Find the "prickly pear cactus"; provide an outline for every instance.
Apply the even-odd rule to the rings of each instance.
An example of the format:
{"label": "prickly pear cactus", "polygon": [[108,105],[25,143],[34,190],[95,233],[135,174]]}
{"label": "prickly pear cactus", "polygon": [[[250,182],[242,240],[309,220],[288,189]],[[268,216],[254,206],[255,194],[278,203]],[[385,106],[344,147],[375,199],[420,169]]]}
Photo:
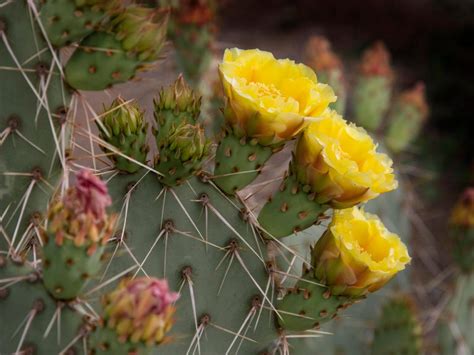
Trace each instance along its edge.
{"label": "prickly pear cactus", "polygon": [[429,109],[426,101],[424,84],[421,82],[395,96],[394,91],[394,71],[391,65],[390,54],[382,42],[377,42],[363,53],[350,92],[349,92],[343,64],[337,54],[332,51],[330,42],[325,38],[320,36],[313,36],[308,41],[304,55],[306,63],[316,71],[321,81],[330,84],[334,89],[338,99],[332,106],[339,114],[344,114],[346,99],[349,94],[351,104],[349,108],[352,120],[377,136],[379,141],[384,143],[391,152],[398,154],[410,150],[411,144],[415,141],[428,117]]}
{"label": "prickly pear cactus", "polygon": [[473,309],[474,281],[474,275],[471,273],[459,275],[456,282],[452,297],[448,306],[445,310],[439,329],[439,341],[441,353],[444,355],[456,353],[457,354],[470,354],[474,349],[474,341],[471,332],[473,321]]}
{"label": "prickly pear cactus", "polygon": [[214,38],[217,1],[211,0],[196,1],[188,0],[180,0],[176,2],[172,0],[165,0],[161,3],[172,6],[172,13],[169,28],[169,36],[172,41],[175,48],[176,62],[178,72],[182,72],[187,81],[191,83],[194,87],[198,88],[201,79],[210,65],[212,57],[212,49]]}
{"label": "prickly pear cactus", "polygon": [[361,62],[357,79],[354,89],[354,121],[371,131],[376,131],[380,126],[385,115],[389,109],[392,92],[392,86],[393,74],[390,63],[390,56],[383,43],[377,42],[373,47],[368,49],[364,54]]}
{"label": "prickly pear cactus", "polygon": [[415,312],[414,305],[410,299],[406,298],[399,298],[391,300],[383,306],[381,315],[376,325],[371,352],[373,354],[404,354],[417,355],[422,353],[421,325],[417,319]]}
{"label": "prickly pear cactus", "polygon": [[[327,134],[339,150],[356,129],[326,107],[336,99],[330,86],[318,83],[315,74],[308,67],[286,60],[277,60],[270,53],[235,49],[225,53],[222,75],[227,98],[226,136],[218,144],[217,161],[223,174],[213,174],[212,147],[199,121],[200,100],[180,78],[174,85],[157,93],[153,115],[155,129],[149,131],[145,115],[133,102],[118,98],[101,112],[95,112],[82,93],[75,91],[70,99],[63,90],[63,80],[75,89],[98,90],[129,79],[145,64],[156,60],[163,40],[166,14],[134,5],[100,19],[100,26],[89,34],[83,33],[65,41],[81,41],[64,68],[41,19],[37,2],[6,2],[0,8],[1,68],[8,72],[0,98],[7,108],[6,127],[1,136],[2,212],[0,230],[3,237],[0,245],[0,353],[95,353],[96,354],[288,354],[293,341],[304,338],[295,352],[309,353],[308,341],[325,334],[319,331],[320,324],[329,323],[335,314],[371,295],[403,270],[410,259],[405,246],[396,234],[388,230],[379,218],[354,206],[396,188],[390,160],[379,153],[368,134],[351,143],[359,145],[377,172],[377,184],[362,186],[358,176],[339,176],[337,171],[322,175],[310,166],[329,163],[303,142],[285,179],[293,173],[297,180],[287,196],[291,204],[299,197],[316,207],[317,213],[288,213],[292,228],[275,237],[270,218],[260,219],[237,192],[253,179],[240,179],[237,186],[218,181],[245,171],[249,162],[257,175],[270,155],[277,153],[292,138],[302,141],[301,132],[320,134],[307,128],[311,122],[307,117],[323,117],[328,126],[341,125],[340,137],[329,128]],[[278,86],[263,80],[248,88],[243,80],[233,80],[241,71],[233,71],[233,65],[248,68],[250,56],[256,63],[269,63],[277,74],[293,85]],[[302,239],[292,233],[320,223],[329,217],[322,212],[334,207],[332,224],[323,231],[318,226],[306,230],[314,239],[300,251],[291,244]],[[76,119],[78,103],[91,113],[98,128],[97,135],[87,122],[85,129]],[[276,110],[261,111],[259,100],[268,100],[267,92],[281,97],[275,101]],[[352,251],[335,243],[335,235],[360,246]],[[28,65],[43,54],[47,64],[35,67],[38,78]],[[230,160],[243,165],[244,171],[234,171],[223,164]],[[367,264],[385,268],[384,274],[371,271]],[[307,95],[306,106],[295,105],[298,97]],[[266,152],[262,160],[247,149]],[[101,2],[76,3],[76,6],[93,6]],[[73,11],[76,17],[77,8],[65,6],[61,11]],[[366,226],[353,234],[353,224]],[[369,238],[379,250],[366,247]],[[234,93],[250,92],[246,100]],[[8,84],[21,89],[15,96]],[[79,161],[79,151],[91,161]],[[304,268],[292,269],[296,259]],[[279,107],[284,97],[291,106]],[[230,159],[226,144],[233,142]],[[69,125],[78,131],[69,137]],[[274,192],[276,201],[285,189]],[[293,86],[298,92],[284,92]],[[148,148],[156,141],[157,150]],[[325,137],[316,137],[324,145]]]}
{"label": "prickly pear cactus", "polygon": [[132,5],[116,13],[106,25],[100,30],[92,33],[83,39],[65,67],[66,82],[75,89],[84,90],[103,90],[115,84],[125,82],[133,78],[137,71],[144,69],[147,63],[157,60],[165,39],[168,18],[167,13],[162,10],[148,8]]}
{"label": "prickly pear cactus", "polygon": [[52,45],[56,47],[60,47],[77,41],[99,28],[102,22],[120,8],[120,2],[116,0],[111,1],[107,0],[47,0],[41,10],[41,21]]}
{"label": "prickly pear cactus", "polygon": [[66,174],[65,169],[68,158],[66,152],[70,146],[70,138],[69,123],[72,119],[70,107],[74,105],[74,99],[61,79],[62,68],[56,53],[50,51],[49,43],[43,39],[39,11],[34,2],[15,1],[0,8],[0,73],[1,77],[0,104],[1,109],[0,118],[0,223],[2,232],[6,237],[0,238],[0,245],[3,251],[15,244],[14,254],[21,253],[25,249],[38,248],[37,227],[45,217],[44,212],[50,197],[57,187],[57,183]]}
{"label": "prickly pear cactus", "polygon": [[474,278],[473,267],[474,261],[473,257],[474,195],[474,189],[471,187],[465,190],[454,208],[451,216],[450,225],[451,236],[453,244],[453,258],[460,272],[455,282],[454,289],[452,293],[452,297],[444,312],[443,320],[441,323],[439,332],[440,346],[442,354],[450,354],[454,351],[458,354],[468,354],[474,352],[474,340],[470,333],[474,319]]}

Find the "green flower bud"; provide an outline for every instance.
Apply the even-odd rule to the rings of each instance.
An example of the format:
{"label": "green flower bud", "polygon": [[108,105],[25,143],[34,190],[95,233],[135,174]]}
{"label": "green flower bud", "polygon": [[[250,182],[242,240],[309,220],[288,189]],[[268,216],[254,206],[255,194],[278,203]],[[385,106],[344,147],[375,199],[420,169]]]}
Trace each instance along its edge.
{"label": "green flower bud", "polygon": [[158,59],[158,55],[164,43],[167,29],[168,13],[161,10],[154,9],[137,6],[128,6],[123,12],[111,20],[111,29],[116,35],[117,39],[121,41],[124,49],[129,52],[136,53],[140,61],[153,61]]}
{"label": "green flower bud", "polygon": [[167,142],[171,133],[181,124],[186,124],[195,125],[200,113],[201,97],[196,94],[180,75],[173,85],[171,85],[167,88],[164,88],[160,91],[159,96],[154,102],[155,109],[154,116],[158,126],[158,129],[154,131],[156,138],[158,149],[161,149]]}
{"label": "green flower bud", "polygon": [[[149,148],[146,142],[146,135],[148,124],[145,122],[143,113],[135,103],[125,101],[121,97],[117,97],[113,102],[109,108],[105,108],[101,123],[103,124],[98,124],[100,134],[100,138],[116,147],[124,154],[141,163],[146,163],[146,159]],[[126,172],[133,173],[140,169],[140,166],[133,161],[117,154],[113,154],[109,157],[114,163],[117,169]],[[110,153],[109,149],[103,148],[106,153]]]}
{"label": "green flower bud", "polygon": [[156,159],[155,164],[155,168],[164,175],[160,177],[162,183],[171,186],[180,184],[188,177],[200,170],[203,161],[209,149],[210,141],[206,139],[203,127],[198,124],[194,125],[183,122],[176,127],[171,126],[169,133],[163,141],[160,147],[159,155]]}
{"label": "green flower bud", "polygon": [[209,146],[209,142],[205,137],[203,128],[199,125],[184,124],[184,123],[174,129],[171,133],[169,137],[168,145],[165,149],[169,151],[173,151],[175,157],[183,162],[191,160],[194,161],[199,161],[207,152]]}

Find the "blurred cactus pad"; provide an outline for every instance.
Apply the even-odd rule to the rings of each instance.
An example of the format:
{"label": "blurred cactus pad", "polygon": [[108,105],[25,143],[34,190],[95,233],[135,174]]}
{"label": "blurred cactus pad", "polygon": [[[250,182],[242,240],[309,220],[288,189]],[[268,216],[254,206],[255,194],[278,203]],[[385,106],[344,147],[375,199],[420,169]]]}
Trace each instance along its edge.
{"label": "blurred cactus pad", "polygon": [[[0,354],[366,354],[370,352],[371,329],[387,296],[409,288],[409,223],[404,207],[406,194],[391,160],[365,131],[341,118],[333,109],[342,110],[336,99],[341,72],[326,77],[329,84],[321,82],[308,66],[258,50],[228,49],[219,65],[225,100],[224,123],[215,137],[205,130],[201,96],[196,89],[207,63],[213,35],[214,3],[185,1],[165,7],[151,8],[119,1],[81,0],[19,0],[0,3]],[[143,84],[143,71],[159,68],[167,33],[173,41],[177,52],[177,80],[169,86],[153,85],[153,98],[144,108],[138,97],[120,95],[125,83],[135,93]],[[388,85],[388,77],[374,84],[364,77],[361,92]],[[275,187],[270,194],[251,203],[248,197],[263,190],[262,185]],[[365,110],[385,111],[385,101],[375,108],[363,97]],[[340,71],[340,62],[329,57],[328,62]],[[400,99],[404,103],[417,101],[407,94]],[[95,106],[89,99],[109,97]],[[289,152],[293,140],[297,142],[290,161]],[[327,51],[328,43],[317,44]]]}
{"label": "blurred cactus pad", "polygon": [[307,42],[304,54],[305,62],[316,71],[320,80],[332,86],[339,99],[331,105],[337,112],[343,115],[347,112],[351,120],[377,136],[394,154],[408,151],[422,129],[429,114],[429,108],[426,101],[424,84],[420,82],[415,83],[412,87],[404,90],[400,93],[396,93],[396,72],[392,65],[391,56],[385,45],[381,42],[376,42],[362,53],[354,73],[349,72],[350,65],[342,60],[333,49],[330,42],[323,36],[311,36]]}

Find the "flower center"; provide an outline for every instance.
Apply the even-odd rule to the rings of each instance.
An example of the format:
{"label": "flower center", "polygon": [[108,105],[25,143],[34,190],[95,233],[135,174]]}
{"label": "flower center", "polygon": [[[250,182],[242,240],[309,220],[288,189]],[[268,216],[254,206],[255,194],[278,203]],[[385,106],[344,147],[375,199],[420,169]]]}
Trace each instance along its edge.
{"label": "flower center", "polygon": [[267,84],[259,82],[254,82],[252,81],[247,84],[260,96],[269,96],[275,98],[283,98],[281,92],[275,85],[271,84]]}

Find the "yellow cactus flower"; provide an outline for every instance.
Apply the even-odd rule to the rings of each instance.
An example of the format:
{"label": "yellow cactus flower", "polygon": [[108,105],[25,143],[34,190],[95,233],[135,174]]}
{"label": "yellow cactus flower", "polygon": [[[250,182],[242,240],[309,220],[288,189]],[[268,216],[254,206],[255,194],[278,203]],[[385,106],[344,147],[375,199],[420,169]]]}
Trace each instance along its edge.
{"label": "yellow cactus flower", "polygon": [[310,124],[297,142],[293,162],[293,168],[300,183],[310,186],[316,196],[316,202],[328,204],[335,208],[347,208],[374,198],[380,194],[395,189],[398,185],[393,172],[391,159],[385,154],[376,152],[377,146],[365,130],[347,122],[333,110],[327,110],[320,119]]}
{"label": "yellow cactus flower", "polygon": [[263,145],[272,145],[281,143],[294,137],[307,125],[307,117],[318,117],[330,103],[335,101],[336,97],[331,87],[325,84],[318,83],[316,75],[310,68],[303,64],[297,64],[293,61],[288,59],[277,59],[270,53],[256,49],[244,50],[235,48],[225,50],[223,61],[219,66],[220,77],[228,103],[225,113],[226,119],[236,136],[241,137],[245,136],[255,138]]}
{"label": "yellow cactus flower", "polygon": [[318,241],[312,251],[312,263],[314,267],[315,276],[329,287],[333,295],[360,296],[368,292],[374,292],[387,283],[395,274],[404,269],[406,264],[411,260],[406,247],[397,235],[387,230],[378,217],[354,207],[349,209],[335,210],[332,222],[328,229]]}

